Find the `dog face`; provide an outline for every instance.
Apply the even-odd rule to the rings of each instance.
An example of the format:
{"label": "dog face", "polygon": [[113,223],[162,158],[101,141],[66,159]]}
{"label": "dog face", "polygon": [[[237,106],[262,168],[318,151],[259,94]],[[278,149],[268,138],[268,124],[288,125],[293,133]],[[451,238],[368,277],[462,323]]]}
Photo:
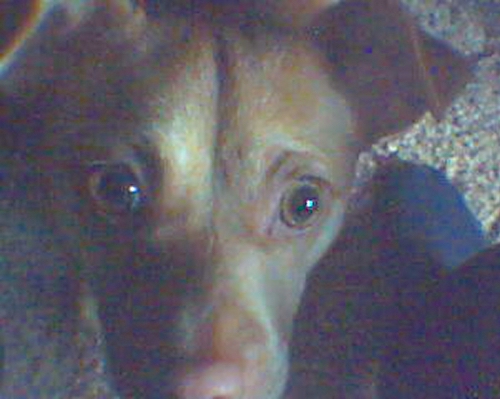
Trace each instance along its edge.
{"label": "dog face", "polygon": [[[338,35],[338,21],[363,7],[375,12],[372,1],[357,1],[336,9],[306,28],[284,27],[273,13],[253,15],[245,2],[230,7],[202,1],[189,8],[168,1],[154,17],[143,9],[122,1],[68,3],[59,1],[32,7],[41,22],[5,36],[2,86],[6,145],[40,178],[36,190],[46,190],[46,200],[39,206],[53,216],[54,227],[66,238],[66,252],[76,262],[78,279],[90,286],[96,298],[108,350],[110,371],[123,397],[166,398],[280,399],[287,378],[289,341],[293,319],[309,271],[329,248],[340,230],[358,150],[376,137],[411,122],[427,108],[439,110],[439,100],[457,87],[456,82],[439,91],[421,70],[428,65],[408,63],[428,84],[430,95],[417,84],[404,102],[398,92],[383,92],[381,98],[398,98],[391,108],[401,113],[401,118],[374,115],[373,97],[362,97],[367,85],[387,87],[385,74],[379,83],[358,78],[372,72],[357,55],[370,52],[361,39],[351,46],[344,34]],[[443,46],[446,66],[460,58]],[[396,2],[389,1],[394,13],[403,15],[401,24],[410,23]],[[353,29],[365,16],[364,12],[346,29]],[[406,106],[415,98],[422,99],[414,108]],[[422,51],[420,41],[413,42],[417,52]]]}

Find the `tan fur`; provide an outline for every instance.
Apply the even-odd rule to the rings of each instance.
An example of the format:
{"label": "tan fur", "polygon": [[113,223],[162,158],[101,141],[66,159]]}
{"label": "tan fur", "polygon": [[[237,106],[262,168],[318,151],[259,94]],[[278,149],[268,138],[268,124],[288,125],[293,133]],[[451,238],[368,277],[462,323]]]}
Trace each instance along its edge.
{"label": "tan fur", "polygon": [[[28,40],[23,51],[4,61],[5,71],[0,81],[0,92],[26,110],[26,126],[41,122],[30,167],[40,168],[50,193],[44,206],[53,213],[54,223],[67,238],[69,251],[86,265],[80,278],[91,281],[102,313],[105,332],[120,331],[120,339],[109,341],[113,373],[119,389],[131,396],[152,397],[150,383],[166,397],[174,392],[181,398],[280,399],[286,382],[288,345],[293,319],[308,273],[334,241],[340,229],[359,147],[372,141],[358,117],[364,109],[353,102],[348,80],[335,79],[330,59],[323,46],[330,33],[322,36],[303,28],[305,22],[267,26],[246,16],[244,5],[237,16],[201,1],[200,12],[166,11],[155,18],[123,1],[86,2],[77,24],[64,13],[46,11],[39,33]],[[148,195],[147,208],[138,220],[108,218],[105,211],[97,212],[87,180],[88,167],[116,162],[124,163],[137,175]],[[301,231],[281,223],[281,200],[286,188],[308,175],[320,179],[326,204],[321,210],[321,220]],[[161,366],[149,364],[151,353],[162,358]],[[131,350],[112,349],[124,343]],[[154,382],[146,382],[152,373],[158,374]],[[225,388],[220,376],[232,380]],[[406,118],[411,122],[420,110]],[[117,308],[114,296],[122,299]],[[127,375],[130,367],[139,371]]]}

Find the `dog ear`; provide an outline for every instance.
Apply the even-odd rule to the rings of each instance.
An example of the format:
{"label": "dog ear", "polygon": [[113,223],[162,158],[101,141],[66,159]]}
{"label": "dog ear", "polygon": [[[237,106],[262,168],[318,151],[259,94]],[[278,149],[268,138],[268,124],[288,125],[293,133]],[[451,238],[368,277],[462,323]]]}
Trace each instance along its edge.
{"label": "dog ear", "polygon": [[453,98],[471,77],[473,60],[467,58],[440,41],[430,36],[418,27],[415,20],[397,0],[348,0],[330,8],[316,19],[309,31],[313,39],[325,53],[332,66],[334,76],[344,88],[357,113],[360,134],[364,143],[369,144],[382,136],[400,131],[420,118],[425,111],[430,111],[435,118],[440,119]]}
{"label": "dog ear", "polygon": [[4,59],[10,53],[18,47],[19,43],[23,41],[33,27],[37,16],[40,10],[40,1],[32,0],[3,0],[0,3],[0,60]]}
{"label": "dog ear", "polygon": [[[120,48],[121,40],[137,45],[136,41],[142,40],[144,24],[143,11],[131,0],[0,0],[0,152],[25,152],[42,140],[41,132],[45,117],[53,108],[57,108],[56,93],[63,93],[69,96],[78,96],[86,85],[72,85],[67,83],[77,80],[72,78],[72,68],[77,69],[78,61],[86,62],[90,65],[97,64],[111,52],[107,46]],[[112,29],[107,27],[113,27],[113,35],[107,40],[98,40]],[[85,76],[90,82],[94,75]]]}
{"label": "dog ear", "polygon": [[[42,42],[52,41],[61,36],[77,28],[82,21],[97,11],[103,11],[117,19],[130,20],[133,14],[137,15],[143,13],[142,6],[144,0],[34,0],[0,0],[0,76],[15,59],[14,53],[26,47],[28,42],[35,48]],[[38,51],[37,57],[44,52]],[[33,45],[34,41],[37,45]]]}

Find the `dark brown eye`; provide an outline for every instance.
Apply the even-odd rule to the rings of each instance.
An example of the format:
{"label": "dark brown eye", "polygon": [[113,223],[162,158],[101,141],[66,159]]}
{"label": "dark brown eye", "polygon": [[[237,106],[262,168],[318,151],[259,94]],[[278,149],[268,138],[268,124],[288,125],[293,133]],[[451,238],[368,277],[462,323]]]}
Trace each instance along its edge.
{"label": "dark brown eye", "polygon": [[106,213],[116,215],[125,215],[133,213],[139,210],[143,205],[145,198],[145,193],[139,178],[129,165],[123,164],[110,164],[96,167],[91,173],[89,182],[91,194],[100,210]]}
{"label": "dark brown eye", "polygon": [[322,189],[317,183],[306,181],[303,182],[299,181],[288,189],[282,198],[281,205],[281,220],[290,227],[300,229],[304,229],[312,224],[320,213],[322,206],[321,199],[322,193]]}

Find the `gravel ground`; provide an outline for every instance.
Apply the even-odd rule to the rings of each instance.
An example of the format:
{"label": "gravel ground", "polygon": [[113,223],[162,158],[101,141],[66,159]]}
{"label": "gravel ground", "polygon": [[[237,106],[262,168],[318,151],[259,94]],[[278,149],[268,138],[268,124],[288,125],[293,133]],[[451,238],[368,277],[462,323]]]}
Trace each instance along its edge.
{"label": "gravel ground", "polygon": [[419,1],[408,0],[408,4],[420,18],[422,25],[435,35],[448,41],[466,54],[485,54],[477,65],[475,78],[450,108],[442,121],[438,122],[427,116],[403,134],[383,140],[375,146],[371,152],[362,156],[360,170],[365,174],[377,156],[393,155],[409,161],[426,164],[442,170],[459,190],[463,193],[470,208],[480,221],[489,239],[496,242],[500,237],[500,45],[500,0],[482,1],[434,0]]}
{"label": "gravel ground", "polygon": [[[467,54],[484,54],[477,66],[475,78],[452,106],[442,121],[438,123],[428,116],[403,134],[385,139],[373,147],[372,151],[362,155],[359,167],[360,182],[369,176],[379,157],[396,156],[406,160],[430,165],[444,171],[464,195],[471,210],[478,218],[491,241],[499,241],[500,235],[500,0],[407,0],[408,5],[420,18],[422,23],[431,33],[448,41]],[[57,337],[67,335],[49,328],[55,317],[50,308],[41,306],[35,301],[28,306],[22,290],[8,283],[9,278],[1,278],[0,290],[9,294],[11,302],[19,305],[6,310],[0,310],[0,322],[12,316],[4,331],[5,343],[10,346],[8,362],[10,367],[5,379],[7,387],[2,396],[6,398],[114,398],[107,387],[103,373],[102,350],[101,343],[96,335],[91,314],[79,329],[76,347]],[[25,269],[15,271],[19,273],[29,273],[29,264]],[[35,247],[42,244],[37,241],[32,243]],[[28,245],[24,242],[18,245]]]}

